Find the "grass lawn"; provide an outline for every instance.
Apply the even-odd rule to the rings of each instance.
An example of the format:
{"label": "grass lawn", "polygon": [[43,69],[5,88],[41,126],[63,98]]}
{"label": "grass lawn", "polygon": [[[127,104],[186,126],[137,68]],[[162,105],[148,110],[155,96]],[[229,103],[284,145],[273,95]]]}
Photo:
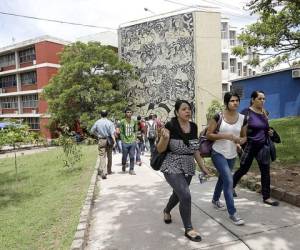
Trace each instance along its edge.
{"label": "grass lawn", "polygon": [[10,250],[15,249],[69,249],[78,223],[80,211],[84,201],[97,158],[97,150],[96,146],[82,146],[83,157],[79,165],[81,169],[70,171],[63,167],[61,161],[57,156],[61,153],[61,149],[53,149],[49,151],[18,157],[19,166],[18,181],[16,181],[13,158],[0,159],[0,249]]}
{"label": "grass lawn", "polygon": [[278,119],[270,121],[270,125],[278,132],[281,138],[282,143],[276,144],[277,154],[277,162],[280,164],[295,164],[300,163],[300,116],[296,117],[291,117]]}

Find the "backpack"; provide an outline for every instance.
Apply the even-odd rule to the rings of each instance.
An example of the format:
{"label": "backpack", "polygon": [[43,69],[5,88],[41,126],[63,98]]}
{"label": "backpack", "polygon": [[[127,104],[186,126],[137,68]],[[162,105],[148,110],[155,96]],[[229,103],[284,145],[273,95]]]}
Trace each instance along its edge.
{"label": "backpack", "polygon": [[148,137],[149,139],[153,139],[156,138],[156,132],[155,123],[153,122],[152,124],[148,123]]}

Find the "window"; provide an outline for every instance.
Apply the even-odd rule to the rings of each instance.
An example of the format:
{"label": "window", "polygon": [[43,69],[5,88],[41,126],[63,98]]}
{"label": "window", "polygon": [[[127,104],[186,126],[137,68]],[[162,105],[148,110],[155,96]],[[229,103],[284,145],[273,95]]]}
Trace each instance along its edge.
{"label": "window", "polygon": [[9,54],[1,56],[0,57],[0,67],[4,67],[12,65],[15,65],[15,54],[13,53]]}
{"label": "window", "polygon": [[230,43],[231,46],[235,46],[236,44],[236,31],[229,31]]}
{"label": "window", "polygon": [[236,73],[236,59],[234,58],[230,58],[230,72],[232,73]]}
{"label": "window", "polygon": [[238,76],[242,76],[242,64],[240,61],[238,64]]}
{"label": "window", "polygon": [[27,124],[30,128],[30,129],[34,129],[36,130],[40,129],[39,118],[35,117],[26,117],[25,119],[24,117],[23,123]]}
{"label": "window", "polygon": [[18,109],[18,101],[17,97],[3,97],[5,98],[1,98],[1,108],[4,109]]}
{"label": "window", "polygon": [[243,66],[243,76],[247,76],[247,66]]}
{"label": "window", "polygon": [[228,84],[226,83],[222,83],[222,90],[223,92],[227,92],[228,90]]}
{"label": "window", "polygon": [[224,22],[222,22],[221,25],[221,39],[227,39],[228,37],[228,23]]}
{"label": "window", "polygon": [[28,95],[22,96],[22,107],[25,108],[37,108],[38,106],[38,95],[36,94],[32,95]]}
{"label": "window", "polygon": [[222,70],[224,70],[228,69],[228,53],[222,53]]}
{"label": "window", "polygon": [[252,70],[250,69],[248,69],[248,75],[251,76],[252,74]]}
{"label": "window", "polygon": [[20,63],[29,62],[30,62],[36,59],[35,54],[35,50],[32,46],[32,48],[30,48],[20,51],[19,54]]}
{"label": "window", "polygon": [[256,71],[252,71],[252,75],[256,75]]}
{"label": "window", "polygon": [[16,75],[10,75],[2,77],[0,79],[0,88],[12,87],[17,86],[16,79]]}
{"label": "window", "polygon": [[22,86],[24,84],[35,84],[36,82],[36,72],[34,71],[30,72],[22,73],[21,76],[21,82]]}
{"label": "window", "polygon": [[240,99],[243,99],[244,95],[244,90],[242,86],[232,85],[231,87],[232,91],[237,93],[239,95]]}

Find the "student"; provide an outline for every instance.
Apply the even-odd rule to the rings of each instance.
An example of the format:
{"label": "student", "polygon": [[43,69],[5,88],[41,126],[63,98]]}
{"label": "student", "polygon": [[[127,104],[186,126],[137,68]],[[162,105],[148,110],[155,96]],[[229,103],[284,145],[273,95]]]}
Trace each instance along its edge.
{"label": "student", "polygon": [[275,201],[270,198],[270,156],[268,159],[264,159],[261,155],[265,149],[264,145],[267,143],[267,137],[273,133],[273,130],[270,129],[266,110],[264,108],[265,99],[265,95],[263,91],[257,91],[252,92],[251,97],[250,107],[242,111],[247,117],[248,123],[247,138],[247,142],[240,160],[240,167],[234,174],[233,179],[234,181],[233,186],[235,187],[244,174],[245,175],[251,167],[253,159],[256,158],[261,174],[261,184],[262,188],[261,192],[263,197],[263,202],[269,205],[274,206],[278,206],[280,202]]}
{"label": "student", "polygon": [[136,140],[137,126],[136,122],[132,119],[132,111],[130,108],[126,108],[125,111],[125,119],[121,120],[120,125],[120,136],[122,143],[122,169],[123,173],[125,173],[126,167],[126,161],[129,154],[130,163],[129,174],[134,175],[136,174],[134,170],[134,159],[136,147]]}
{"label": "student", "polygon": [[199,148],[198,133],[197,125],[190,121],[192,113],[190,103],[184,100],[178,100],[175,104],[175,116],[170,122],[166,123],[165,128],[161,128],[161,136],[157,145],[157,149],[159,153],[163,152],[167,150],[166,156],[161,167],[161,170],[165,178],[173,190],[173,192],[163,212],[164,216],[164,221],[168,224],[172,222],[170,211],[179,203],[179,208],[185,231],[185,236],[193,241],[201,241],[201,235],[193,228],[191,220],[191,196],[189,186],[193,176],[195,173],[195,158],[202,171],[206,174],[210,174],[204,165],[198,149]]}
{"label": "student", "polygon": [[[223,113],[215,115],[214,119],[211,120],[207,131],[207,138],[210,140],[215,141],[212,147],[212,153],[211,155],[212,161],[219,174],[218,180],[216,184],[212,200],[214,207],[220,210],[225,210],[225,206],[219,200],[223,189],[223,191],[230,220],[236,225],[243,225],[244,221],[237,215],[233,197],[233,182],[232,171],[237,154],[237,149],[241,150],[241,145],[246,142],[246,121],[245,116],[237,112],[240,102],[240,98],[237,93],[231,92],[227,92],[224,96],[224,101],[225,109]],[[221,119],[221,122],[217,134],[216,131],[218,120]]]}
{"label": "student", "polygon": [[[112,153],[113,145],[114,147],[116,141],[115,138],[115,128],[113,122],[107,119],[108,113],[108,111],[104,110],[102,110],[100,114],[101,114],[101,119],[97,120],[91,129],[91,134],[93,134],[98,137],[98,141],[99,161],[98,174],[101,175],[102,179],[106,179],[107,178],[107,174],[112,174]],[[106,156],[108,160],[106,166]]]}

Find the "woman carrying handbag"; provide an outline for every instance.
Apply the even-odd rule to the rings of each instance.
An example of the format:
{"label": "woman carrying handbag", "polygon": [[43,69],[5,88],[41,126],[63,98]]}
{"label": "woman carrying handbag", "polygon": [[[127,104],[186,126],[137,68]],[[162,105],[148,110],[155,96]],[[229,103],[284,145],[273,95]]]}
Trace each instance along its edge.
{"label": "woman carrying handbag", "polygon": [[[216,184],[212,200],[212,203],[215,208],[219,210],[227,210],[219,199],[223,190],[229,218],[234,225],[243,225],[244,221],[237,215],[233,197],[233,182],[232,171],[237,154],[237,150],[241,150],[241,145],[246,142],[246,127],[247,121],[244,116],[237,111],[240,103],[240,98],[237,93],[231,92],[227,92],[224,96],[225,111],[221,114],[217,114],[210,122],[207,131],[207,138],[212,141],[214,141],[212,148],[211,159],[219,174],[218,180]],[[215,132],[218,124],[220,124],[217,133]]]}

